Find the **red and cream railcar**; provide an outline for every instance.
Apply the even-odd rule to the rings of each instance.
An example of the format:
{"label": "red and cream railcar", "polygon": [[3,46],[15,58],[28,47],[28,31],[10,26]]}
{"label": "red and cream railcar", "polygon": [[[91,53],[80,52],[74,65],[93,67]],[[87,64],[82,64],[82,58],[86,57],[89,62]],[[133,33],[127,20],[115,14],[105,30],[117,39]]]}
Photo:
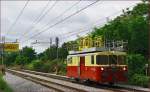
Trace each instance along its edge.
{"label": "red and cream railcar", "polygon": [[99,52],[85,52],[73,53],[69,55],[68,54],[67,61],[67,76],[71,78],[83,80],[88,80],[100,83],[111,83],[122,82],[126,82],[127,80],[127,64],[126,66],[125,61],[126,54],[125,52],[117,51],[101,51]]}

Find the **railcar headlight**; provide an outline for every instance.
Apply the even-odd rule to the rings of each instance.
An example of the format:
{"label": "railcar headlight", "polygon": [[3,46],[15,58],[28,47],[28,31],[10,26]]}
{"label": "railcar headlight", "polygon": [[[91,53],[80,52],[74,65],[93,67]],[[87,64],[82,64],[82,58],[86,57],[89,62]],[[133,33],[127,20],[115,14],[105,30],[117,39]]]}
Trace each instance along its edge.
{"label": "railcar headlight", "polygon": [[102,72],[104,69],[102,66],[101,68]]}
{"label": "railcar headlight", "polygon": [[123,67],[123,70],[126,71],[127,70],[126,67]]}

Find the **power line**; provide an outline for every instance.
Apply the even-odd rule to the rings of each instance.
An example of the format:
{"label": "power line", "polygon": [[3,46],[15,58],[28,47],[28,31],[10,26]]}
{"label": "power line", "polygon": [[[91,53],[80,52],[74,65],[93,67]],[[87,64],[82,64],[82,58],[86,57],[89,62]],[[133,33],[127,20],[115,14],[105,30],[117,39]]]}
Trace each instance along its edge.
{"label": "power line", "polygon": [[81,9],[70,15],[61,20],[50,26],[44,30],[32,36],[28,39],[22,42],[25,42],[35,37],[36,36],[37,36],[46,31],[49,31],[47,30],[61,23],[75,15],[82,11],[95,4],[99,1],[101,0],[98,0],[88,5]]}
{"label": "power line", "polygon": [[[49,3],[48,1],[47,6],[46,4],[45,9],[44,7],[39,17],[34,21],[32,26],[34,26],[38,24],[48,13],[52,10],[57,3],[57,1],[55,1],[55,3],[43,14],[42,14],[47,7],[48,7]],[[20,38],[20,40],[23,36],[24,38],[24,34],[25,36],[28,32],[28,30],[32,30],[34,28],[32,27],[28,29]]]}
{"label": "power line", "polygon": [[80,0],[74,4],[63,12],[58,16],[51,20],[44,26],[40,29],[43,29],[47,26],[53,21],[61,17],[67,12],[73,8],[75,6],[80,3],[81,0]]}
{"label": "power line", "polygon": [[[77,28],[75,31],[71,32],[65,33],[66,35],[65,36],[67,37],[61,37],[65,39],[74,35],[78,35],[77,34],[85,32],[90,30],[91,28],[91,27],[87,29],[86,30],[87,27],[85,25],[85,27],[78,29]],[[122,13],[122,10],[118,10],[120,11],[115,12],[112,14],[104,18],[102,18],[94,22],[95,23],[91,23],[87,25],[88,27],[92,24],[95,26],[97,25],[94,25],[98,23],[97,22],[101,21],[107,18],[109,18],[115,15],[120,13],[121,11]],[[60,36],[64,36],[64,34],[60,34],[62,35],[58,35],[58,38]],[[132,6],[129,6],[130,9]],[[76,30],[80,30],[81,31],[77,31]],[[67,34],[69,36],[66,36]],[[86,29],[84,30],[81,29]],[[101,24],[101,26],[102,26],[102,25]],[[73,33],[73,34],[72,35],[72,33]]]}
{"label": "power line", "polygon": [[[51,20],[45,25],[40,29],[43,29],[51,23],[51,21],[53,21],[61,17],[67,12],[73,8],[75,6],[80,3],[81,0],[80,0],[74,4],[63,12],[58,16]],[[24,34],[20,37],[24,37],[28,32],[28,30],[27,29],[26,34]]]}
{"label": "power line", "polygon": [[[121,12],[123,10],[119,10],[121,11],[118,11],[104,18],[101,18],[94,22],[89,24],[88,25],[82,28],[77,29],[72,32],[65,33],[66,35],[65,36],[70,34],[71,35],[64,38],[66,38],[70,37],[70,36],[84,32],[88,31],[90,28],[91,30],[91,27],[87,29],[87,26],[89,27],[91,25],[97,26],[94,24],[98,24],[96,23],[103,20],[106,20],[107,17],[110,17],[117,14]],[[64,34],[59,34],[61,35],[57,35],[60,36],[64,36]],[[80,30],[81,31],[76,31],[76,30]],[[86,29],[86,30],[82,30],[82,29]],[[72,35],[72,33],[73,33],[73,34]]]}
{"label": "power line", "polygon": [[19,19],[23,13],[30,0],[26,1],[26,2],[24,6],[17,17],[13,24],[11,25],[6,34],[7,36],[9,32],[13,27],[14,27]]}
{"label": "power line", "polygon": [[[65,37],[60,37],[63,39],[68,39],[66,38],[70,37],[74,35],[78,35],[76,34],[82,33],[88,31],[92,28],[94,28],[92,27],[94,26],[90,27],[89,26],[92,25],[96,26],[99,21],[101,22],[102,21],[107,19],[105,18],[109,18],[115,16],[120,13],[122,12],[122,10],[118,10],[120,11],[115,12],[108,16],[104,18],[101,18],[94,22],[89,24],[86,26],[82,28],[77,29],[72,32],[69,32],[65,33]],[[57,37],[64,36],[64,34],[59,34],[61,35],[57,35]],[[130,9],[132,6],[129,6]],[[76,31],[76,30],[80,30],[81,31]],[[63,42],[63,41],[64,40],[60,41]],[[101,26],[104,24],[100,25]],[[90,28],[87,28],[88,25],[88,27]],[[83,31],[83,29],[84,29],[84,30]],[[86,32],[86,34],[87,34],[87,33]]]}
{"label": "power line", "polygon": [[35,24],[35,25],[39,23],[48,13],[52,10],[57,3],[57,1],[55,1],[55,3],[43,14]]}
{"label": "power line", "polygon": [[23,33],[19,38],[20,40],[23,36],[24,38],[24,34],[25,36],[28,32],[28,30],[32,29],[32,28],[35,24],[36,21],[41,17],[44,12],[44,11],[48,6],[50,2],[50,0],[49,0],[47,4],[46,3],[45,8],[44,6],[40,13],[38,17],[32,22],[32,26],[28,28],[25,32],[26,33]]}

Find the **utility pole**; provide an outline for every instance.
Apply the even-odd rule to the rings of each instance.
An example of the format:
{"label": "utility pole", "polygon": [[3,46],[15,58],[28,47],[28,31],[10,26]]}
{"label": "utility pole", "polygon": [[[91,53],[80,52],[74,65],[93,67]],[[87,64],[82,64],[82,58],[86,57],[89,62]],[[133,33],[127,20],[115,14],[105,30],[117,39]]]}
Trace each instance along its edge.
{"label": "utility pole", "polygon": [[58,51],[59,43],[59,39],[60,38],[56,37],[55,42],[56,46],[56,50],[57,58],[58,60]]}
{"label": "utility pole", "polygon": [[52,45],[52,38],[50,36],[50,49]]}
{"label": "utility pole", "polygon": [[50,36],[50,38],[49,41],[50,39],[49,46],[49,56],[51,59],[52,54],[51,56],[51,50],[52,42],[52,38]]}

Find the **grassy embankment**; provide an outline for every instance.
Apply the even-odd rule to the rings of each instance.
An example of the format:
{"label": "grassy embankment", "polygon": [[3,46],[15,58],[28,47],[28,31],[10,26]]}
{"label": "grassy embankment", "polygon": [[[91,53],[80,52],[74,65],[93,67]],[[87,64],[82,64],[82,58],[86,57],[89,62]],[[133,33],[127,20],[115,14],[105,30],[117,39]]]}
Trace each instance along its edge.
{"label": "grassy embankment", "polygon": [[8,85],[3,78],[3,77],[0,73],[0,92],[14,92],[12,90]]}

